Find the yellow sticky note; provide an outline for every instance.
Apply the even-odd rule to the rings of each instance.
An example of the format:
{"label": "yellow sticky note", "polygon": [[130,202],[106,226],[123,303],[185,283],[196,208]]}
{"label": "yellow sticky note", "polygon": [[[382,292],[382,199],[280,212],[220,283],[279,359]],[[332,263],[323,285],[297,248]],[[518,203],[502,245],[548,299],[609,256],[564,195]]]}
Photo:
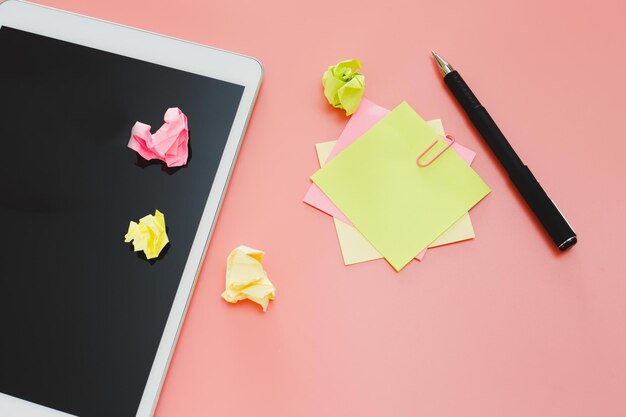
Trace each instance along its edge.
{"label": "yellow sticky note", "polygon": [[430,166],[423,168],[416,164],[417,157],[434,141],[439,142],[432,151],[436,153],[446,145],[444,140],[404,101],[382,120],[317,172],[311,178],[367,239],[388,261],[398,271],[473,207],[490,192],[488,187],[470,166],[454,152],[445,152]]}
{"label": "yellow sticky note", "polygon": [[[429,244],[428,248],[432,248],[466,240],[475,238],[475,234],[469,213],[466,213],[455,223],[438,237],[436,240]],[[426,122],[435,132],[442,136],[446,136],[441,119],[434,119]]]}
{"label": "yellow sticky note", "polygon": [[[350,265],[383,258],[382,256],[356,228],[340,220],[333,218],[334,223],[343,259],[345,265]],[[463,241],[474,238],[475,234],[469,213],[465,213],[460,219],[428,246],[430,248]],[[327,142],[319,143],[315,145],[319,163],[322,167],[328,158],[328,156],[335,145],[336,141],[329,141]],[[438,119],[426,122],[439,134],[445,135],[441,121]]]}
{"label": "yellow sticky note", "polygon": [[[350,265],[384,258],[356,228],[337,219],[333,218],[336,231],[345,265]],[[438,238],[428,246],[429,249],[453,243],[460,242],[474,238],[475,236],[469,213],[466,213],[452,226]]]}
{"label": "yellow sticky note", "polygon": [[128,231],[125,237],[125,243],[133,242],[134,252],[143,251],[147,259],[153,259],[158,257],[164,247],[168,244],[169,240],[166,231],[164,215],[159,210],[155,210],[155,214],[146,216],[140,219],[139,224],[131,220]]}
{"label": "yellow sticky note", "polygon": [[[465,240],[472,239],[477,236],[474,233],[474,227],[468,213],[465,213],[460,219],[444,232],[427,247],[432,248],[439,246],[447,245],[451,243],[461,242]],[[447,135],[439,118],[434,120],[430,120],[426,122],[431,128],[441,136]]]}
{"label": "yellow sticky note", "polygon": [[236,303],[240,300],[248,299],[262,306],[264,312],[266,311],[270,300],[275,300],[275,288],[269,279],[261,263],[265,252],[242,245],[234,249],[227,258],[226,287],[222,295],[225,300],[231,303]]}

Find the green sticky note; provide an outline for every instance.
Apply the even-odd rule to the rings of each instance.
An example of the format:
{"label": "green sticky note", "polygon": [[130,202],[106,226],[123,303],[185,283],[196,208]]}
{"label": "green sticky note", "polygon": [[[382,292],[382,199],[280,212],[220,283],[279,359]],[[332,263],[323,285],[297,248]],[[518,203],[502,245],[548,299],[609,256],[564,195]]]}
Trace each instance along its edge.
{"label": "green sticky note", "polygon": [[477,174],[457,153],[450,149],[445,152],[427,167],[419,167],[415,160],[435,141],[440,142],[422,158],[422,162],[428,161],[447,145],[445,141],[404,101],[382,120],[313,175],[311,178],[394,268],[398,271],[490,192],[488,187]]}

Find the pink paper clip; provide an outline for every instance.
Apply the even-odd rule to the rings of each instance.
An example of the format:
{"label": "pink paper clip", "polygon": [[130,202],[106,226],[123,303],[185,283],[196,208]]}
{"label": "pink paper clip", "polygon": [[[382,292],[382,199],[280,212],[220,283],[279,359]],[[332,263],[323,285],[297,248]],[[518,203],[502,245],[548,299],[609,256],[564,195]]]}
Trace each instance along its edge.
{"label": "pink paper clip", "polygon": [[418,166],[422,167],[426,167],[430,165],[447,150],[455,143],[456,139],[451,135],[446,135],[446,138],[451,141],[446,147],[437,154],[429,161],[426,163],[420,163],[420,159],[434,147],[439,141],[434,141],[427,149],[418,156],[417,161]]}

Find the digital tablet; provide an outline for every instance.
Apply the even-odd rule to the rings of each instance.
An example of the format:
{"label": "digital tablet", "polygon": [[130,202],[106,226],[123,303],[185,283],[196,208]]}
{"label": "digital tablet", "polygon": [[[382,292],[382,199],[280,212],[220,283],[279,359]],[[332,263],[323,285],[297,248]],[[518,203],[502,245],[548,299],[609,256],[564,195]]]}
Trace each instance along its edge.
{"label": "digital tablet", "polygon": [[[153,414],[161,386],[262,77],[262,66],[252,58],[23,2],[8,1],[0,5],[0,138],[3,156],[0,171],[1,262],[0,271],[0,415],[15,417],[147,417]],[[166,109],[177,107],[189,118],[189,160],[185,166],[169,168],[160,160],[145,160],[128,146],[132,126],[138,121],[151,125],[153,134],[162,125]],[[123,240],[130,223],[156,211],[164,213],[169,243],[156,259],[148,259]]]}

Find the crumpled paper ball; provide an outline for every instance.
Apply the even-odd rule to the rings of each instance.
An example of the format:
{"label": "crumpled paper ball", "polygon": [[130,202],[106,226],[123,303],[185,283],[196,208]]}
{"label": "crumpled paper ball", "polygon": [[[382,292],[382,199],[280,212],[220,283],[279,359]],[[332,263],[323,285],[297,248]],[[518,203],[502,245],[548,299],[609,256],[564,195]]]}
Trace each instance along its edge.
{"label": "crumpled paper ball", "polygon": [[352,115],[358,108],[365,91],[365,78],[363,74],[356,72],[361,66],[361,62],[354,59],[340,62],[334,66],[330,66],[323,76],[322,81],[324,89],[324,94],[329,103],[334,107],[344,109],[347,116]]}
{"label": "crumpled paper ball", "polygon": [[140,122],[136,122],[132,129],[131,137],[128,143],[128,147],[134,150],[142,157],[147,160],[157,159],[165,162],[168,167],[179,167],[187,164],[188,158],[188,145],[189,137],[187,116],[180,109],[176,108],[169,108],[164,115],[164,123],[154,135],[150,132],[151,126]]}
{"label": "crumpled paper ball", "polygon": [[227,259],[226,284],[225,290],[222,294],[222,298],[231,303],[236,303],[241,300],[248,299],[260,305],[266,311],[270,300],[274,300],[276,289],[268,277],[266,272],[263,268],[261,263],[265,252],[242,245],[234,249],[229,255]]}
{"label": "crumpled paper ball", "polygon": [[134,252],[143,251],[147,259],[153,259],[158,257],[164,247],[168,244],[169,240],[166,231],[164,216],[159,210],[155,210],[155,214],[146,216],[140,219],[138,224],[131,220],[128,231],[125,237],[125,243],[133,241]]}

